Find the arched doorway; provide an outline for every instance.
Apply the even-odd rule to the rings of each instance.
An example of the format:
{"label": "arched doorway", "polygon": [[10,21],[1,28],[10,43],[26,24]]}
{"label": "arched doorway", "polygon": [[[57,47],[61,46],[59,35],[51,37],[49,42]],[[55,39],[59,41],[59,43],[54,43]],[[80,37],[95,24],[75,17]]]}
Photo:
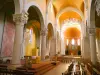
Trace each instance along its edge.
{"label": "arched doorway", "polygon": [[44,23],[42,15],[39,9],[37,8],[39,7],[37,7],[33,5],[34,6],[30,6],[28,10],[28,15],[29,13],[28,18],[29,18],[27,24],[26,23],[25,28],[26,32],[28,29],[29,33],[30,35],[31,33],[30,40],[32,35],[33,39],[31,39],[35,41],[31,41],[31,45],[30,45],[29,41],[30,43],[30,41],[27,37],[28,41],[28,43],[26,49],[26,53],[25,51],[23,52],[27,55],[25,56],[29,55],[27,56],[38,56],[39,55],[40,57],[41,53],[41,49],[40,36],[40,32],[44,25]]}
{"label": "arched doorway", "polygon": [[40,40],[40,23],[38,21],[34,20],[32,22],[32,20],[28,22],[25,27],[26,31],[25,32],[25,55],[28,56],[38,56],[39,54]]}

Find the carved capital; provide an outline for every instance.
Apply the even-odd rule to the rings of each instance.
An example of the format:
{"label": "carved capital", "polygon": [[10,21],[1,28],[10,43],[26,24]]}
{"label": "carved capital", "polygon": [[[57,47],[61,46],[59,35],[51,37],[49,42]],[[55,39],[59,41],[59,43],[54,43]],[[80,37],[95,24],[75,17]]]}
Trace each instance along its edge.
{"label": "carved capital", "polygon": [[24,12],[25,13],[18,14],[14,14],[13,16],[13,20],[16,24],[17,25],[25,25],[23,24],[27,23],[28,18],[28,14]]}
{"label": "carved capital", "polygon": [[47,28],[43,28],[45,29],[41,29],[40,34],[40,35],[45,36],[46,36],[48,31]]}
{"label": "carved capital", "polygon": [[96,7],[97,15],[100,16],[100,0],[96,0],[95,3]]}
{"label": "carved capital", "polygon": [[95,28],[89,28],[88,31],[89,35],[95,35],[95,32],[96,34]]}

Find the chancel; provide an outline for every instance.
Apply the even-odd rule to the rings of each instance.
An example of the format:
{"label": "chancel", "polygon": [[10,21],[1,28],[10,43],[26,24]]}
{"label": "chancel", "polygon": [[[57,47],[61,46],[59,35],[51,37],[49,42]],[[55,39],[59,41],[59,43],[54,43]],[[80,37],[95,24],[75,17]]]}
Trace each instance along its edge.
{"label": "chancel", "polygon": [[0,0],[0,75],[30,75],[100,75],[100,0]]}

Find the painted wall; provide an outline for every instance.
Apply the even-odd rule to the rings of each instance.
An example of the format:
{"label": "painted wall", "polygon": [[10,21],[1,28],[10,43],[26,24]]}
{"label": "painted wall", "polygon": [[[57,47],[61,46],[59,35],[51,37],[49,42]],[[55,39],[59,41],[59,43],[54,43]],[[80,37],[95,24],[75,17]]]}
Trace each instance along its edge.
{"label": "painted wall", "polygon": [[3,35],[2,48],[1,56],[4,57],[8,57],[12,56],[13,46],[14,42],[15,30],[14,21],[13,23],[12,15],[6,15],[6,17],[4,29]]}
{"label": "painted wall", "polygon": [[0,51],[1,53],[2,41],[3,34],[4,22],[4,17],[5,13],[3,12],[1,13],[0,11]]}

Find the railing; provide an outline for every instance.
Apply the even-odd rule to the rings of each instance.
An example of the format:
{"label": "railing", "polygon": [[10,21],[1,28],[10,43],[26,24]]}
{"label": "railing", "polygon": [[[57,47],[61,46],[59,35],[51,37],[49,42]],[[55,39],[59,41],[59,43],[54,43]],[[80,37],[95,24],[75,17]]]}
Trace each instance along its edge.
{"label": "railing", "polygon": [[61,62],[65,63],[69,63],[73,61],[81,62],[82,60],[81,56],[62,56],[62,58]]}

